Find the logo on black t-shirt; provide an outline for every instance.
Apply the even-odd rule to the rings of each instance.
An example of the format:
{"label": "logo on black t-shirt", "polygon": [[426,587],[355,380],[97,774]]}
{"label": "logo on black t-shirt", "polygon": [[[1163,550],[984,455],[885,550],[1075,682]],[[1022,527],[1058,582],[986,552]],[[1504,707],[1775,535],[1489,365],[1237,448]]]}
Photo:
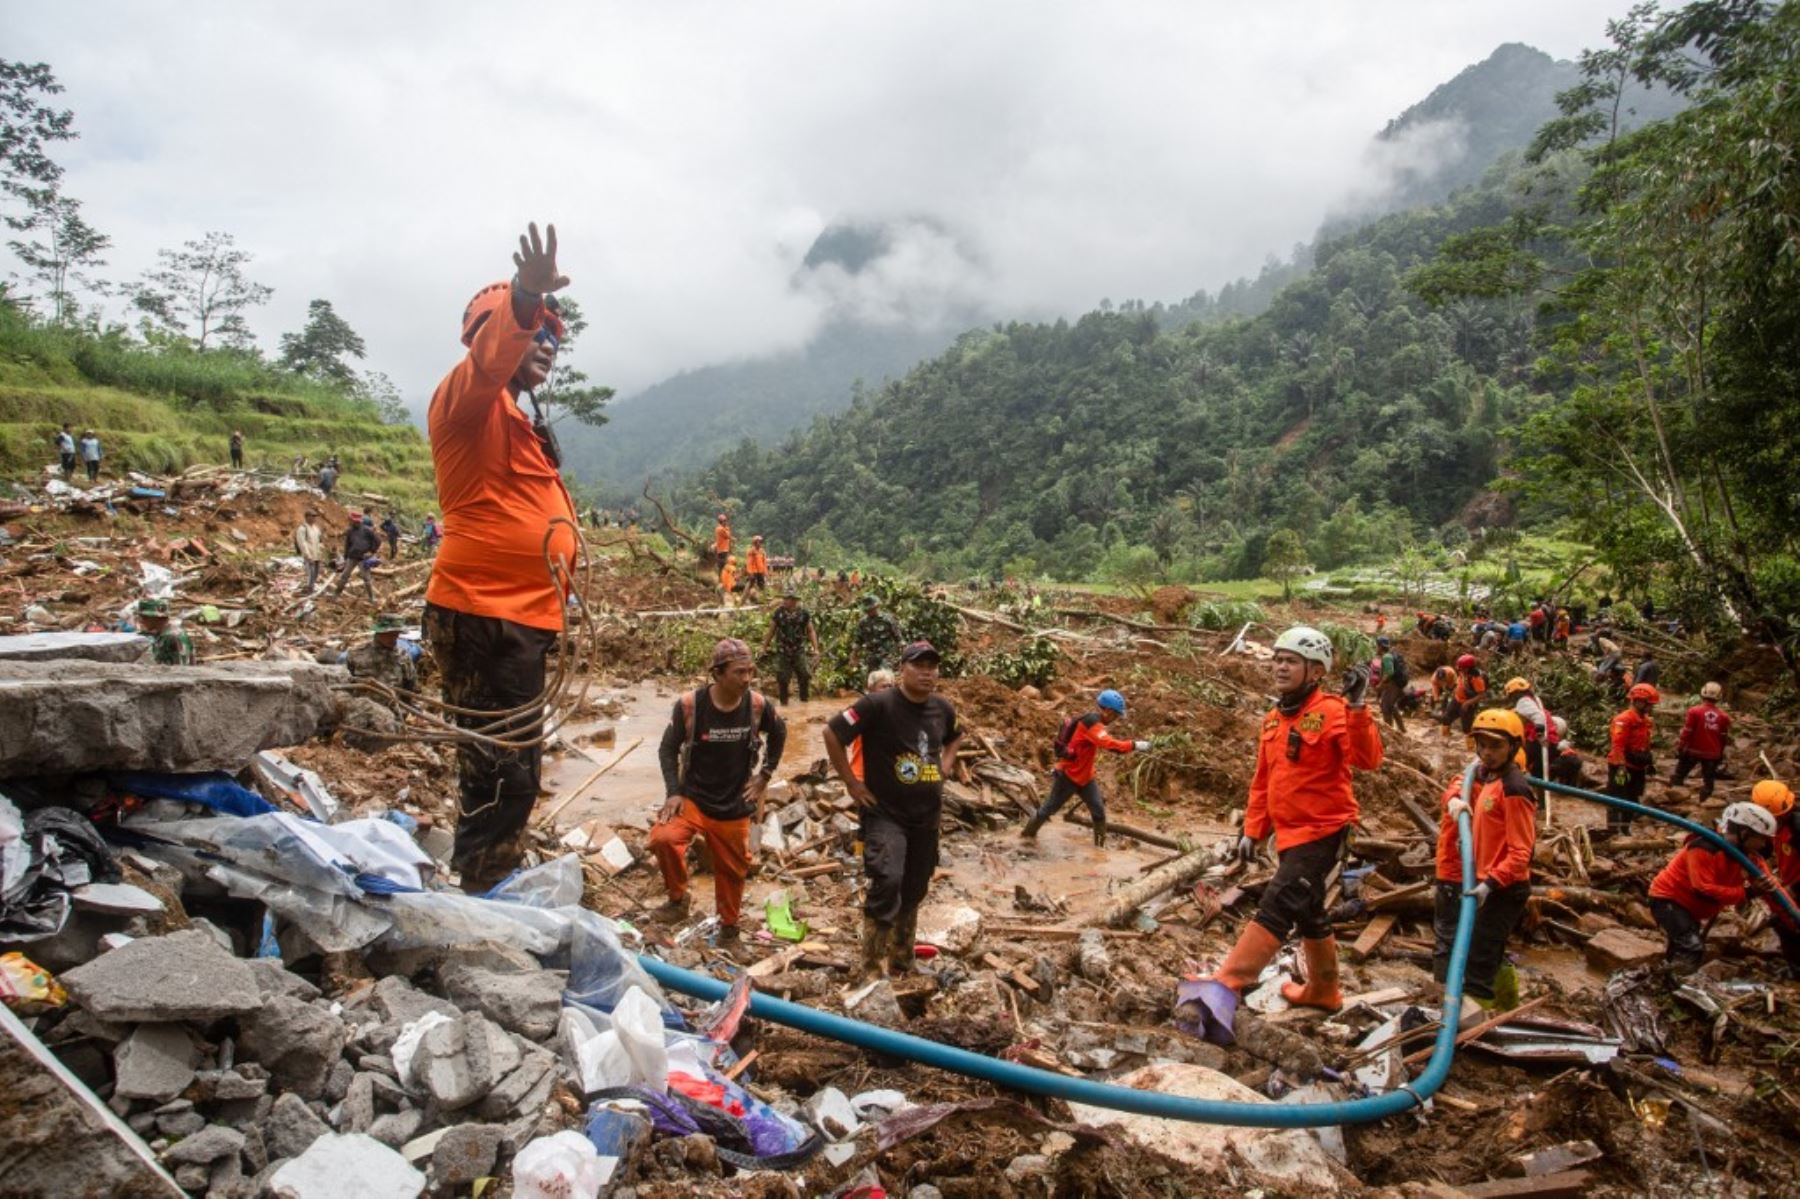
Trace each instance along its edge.
{"label": "logo on black t-shirt", "polygon": [[931,784],[940,783],[942,779],[940,767],[935,763],[911,753],[896,757],[894,765],[894,774],[898,781],[909,786],[922,783]]}

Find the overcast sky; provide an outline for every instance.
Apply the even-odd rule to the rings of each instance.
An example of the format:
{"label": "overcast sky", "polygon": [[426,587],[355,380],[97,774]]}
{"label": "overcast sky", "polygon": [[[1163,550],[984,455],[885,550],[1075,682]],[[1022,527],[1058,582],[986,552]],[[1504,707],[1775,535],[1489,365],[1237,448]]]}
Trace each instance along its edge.
{"label": "overcast sky", "polygon": [[[528,219],[558,224],[564,268],[594,323],[579,358],[592,376],[630,392],[681,369],[801,345],[835,304],[881,313],[973,300],[998,313],[1037,315],[1084,312],[1102,298],[1178,299],[1246,273],[1312,234],[1325,211],[1360,179],[1366,140],[1392,116],[1504,41],[1524,41],[1563,59],[1597,43],[1624,0],[1212,4],[841,2],[567,4],[540,11],[485,3],[90,3],[9,5],[3,57],[51,63],[82,137],[54,151],[91,221],[116,242],[106,276],[132,278],[157,251],[213,228],[233,232],[276,297],[251,319],[265,349],[300,324],[309,299],[327,297],[366,339],[371,358],[418,407],[455,356],[459,311],[476,287],[509,274],[512,241]],[[794,280],[801,256],[830,221],[926,219],[872,278]]]}

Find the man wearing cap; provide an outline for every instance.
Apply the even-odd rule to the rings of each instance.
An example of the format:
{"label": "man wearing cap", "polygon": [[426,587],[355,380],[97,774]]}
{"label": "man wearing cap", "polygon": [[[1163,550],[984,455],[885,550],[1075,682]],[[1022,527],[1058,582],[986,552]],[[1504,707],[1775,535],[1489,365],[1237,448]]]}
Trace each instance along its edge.
{"label": "man wearing cap", "polygon": [[864,612],[853,632],[852,655],[865,672],[881,669],[890,669],[895,665],[894,655],[904,643],[904,635],[898,621],[892,614],[882,610],[878,596],[869,594],[862,601]]}
{"label": "man wearing cap", "polygon": [[[551,373],[563,328],[553,294],[570,283],[558,270],[555,228],[542,237],[532,224],[512,258],[517,271],[509,282],[494,283],[475,295],[464,310],[460,335],[467,352],[439,384],[428,408],[428,427],[444,534],[427,586],[424,631],[443,675],[443,699],[472,713],[458,716],[459,723],[514,741],[533,742],[541,733],[547,657],[563,627],[565,600],[551,574],[551,562],[567,571],[575,559],[575,509],[562,480],[553,437],[521,409],[521,396],[532,399]],[[542,748],[501,749],[465,741],[458,746],[459,812],[452,862],[468,889],[484,889],[515,867],[523,850],[517,842],[537,798]]]}
{"label": "man wearing cap", "polygon": [[181,666],[194,665],[196,658],[193,643],[184,631],[170,631],[168,601],[160,598],[146,598],[139,601],[137,612],[139,630],[152,641],[151,656],[155,664]]}
{"label": "man wearing cap", "polygon": [[[940,660],[939,652],[927,641],[915,641],[903,648],[897,687],[865,695],[826,724],[824,741],[832,767],[859,808],[867,885],[862,936],[862,969],[866,976],[912,970],[918,909],[925,898],[937,863],[943,780],[949,773],[961,733],[952,703],[936,692]],[[859,740],[863,748],[863,778],[853,774],[846,746]]]}
{"label": "man wearing cap", "polygon": [[407,622],[399,615],[384,612],[375,619],[372,639],[347,653],[346,664],[352,676],[380,682],[402,691],[415,691],[418,684],[416,665],[411,654],[399,645],[399,637]]}
{"label": "man wearing cap", "polygon": [[371,571],[380,543],[373,527],[362,514],[354,511],[348,514],[348,525],[344,536],[343,561],[337,579],[329,594],[340,597],[352,573],[359,570],[367,597],[372,604],[376,600]]}
{"label": "man wearing cap", "polygon": [[763,819],[766,788],[781,760],[787,731],[773,704],[751,687],[756,667],[747,643],[731,637],[716,643],[711,663],[711,684],[679,697],[658,750],[667,799],[656,816],[648,842],[662,874],[669,899],[654,913],[658,919],[679,920],[689,913],[687,848],[696,835],[704,838],[713,865],[720,943],[736,942],[744,884],[749,866],[750,818]]}
{"label": "man wearing cap", "polygon": [[812,656],[819,654],[819,642],[816,627],[808,610],[801,605],[794,585],[790,583],[784,587],[781,602],[771,616],[769,628],[761,648],[766,654],[773,642],[776,655],[776,672],[779,702],[785,706],[789,701],[790,681],[797,678],[799,699],[804,704],[809,698]]}
{"label": "man wearing cap", "polygon": [[751,546],[746,556],[745,567],[745,593],[747,598],[751,593],[763,591],[767,588],[769,565],[762,535],[753,535]]}

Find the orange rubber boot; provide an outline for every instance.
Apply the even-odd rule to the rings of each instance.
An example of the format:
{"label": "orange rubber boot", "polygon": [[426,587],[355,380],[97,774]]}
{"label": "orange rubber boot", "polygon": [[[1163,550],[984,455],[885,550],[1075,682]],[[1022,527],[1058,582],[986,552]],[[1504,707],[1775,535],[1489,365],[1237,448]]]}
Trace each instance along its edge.
{"label": "orange rubber boot", "polygon": [[1282,995],[1290,1004],[1316,1008],[1331,1012],[1342,1009],[1343,1001],[1339,985],[1339,970],[1336,939],[1333,935],[1320,939],[1302,939],[1302,947],[1306,973],[1306,984],[1286,983],[1282,985]]}
{"label": "orange rubber boot", "polygon": [[1238,939],[1212,979],[1241,994],[1246,987],[1254,985],[1258,977],[1280,950],[1281,942],[1274,934],[1253,919],[1245,924]]}

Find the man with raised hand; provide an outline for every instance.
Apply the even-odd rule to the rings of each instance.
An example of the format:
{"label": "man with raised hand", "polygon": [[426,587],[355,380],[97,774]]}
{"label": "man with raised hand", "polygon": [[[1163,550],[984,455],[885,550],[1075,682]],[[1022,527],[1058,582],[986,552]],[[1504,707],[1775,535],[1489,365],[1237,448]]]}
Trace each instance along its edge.
{"label": "man with raised hand", "polygon": [[[493,283],[472,297],[461,318],[461,340],[467,351],[439,385],[428,408],[428,429],[445,532],[426,593],[425,635],[441,667],[445,702],[468,711],[457,721],[509,741],[532,741],[541,734],[547,657],[563,627],[563,598],[551,573],[552,562],[567,571],[575,558],[574,506],[561,478],[553,439],[519,405],[548,379],[564,329],[552,294],[570,283],[557,267],[557,236],[552,225],[541,239],[535,223],[519,241],[511,281]],[[510,873],[522,855],[518,840],[537,796],[542,747],[504,749],[467,741],[458,747],[459,813],[452,858],[466,891],[484,890]]]}

